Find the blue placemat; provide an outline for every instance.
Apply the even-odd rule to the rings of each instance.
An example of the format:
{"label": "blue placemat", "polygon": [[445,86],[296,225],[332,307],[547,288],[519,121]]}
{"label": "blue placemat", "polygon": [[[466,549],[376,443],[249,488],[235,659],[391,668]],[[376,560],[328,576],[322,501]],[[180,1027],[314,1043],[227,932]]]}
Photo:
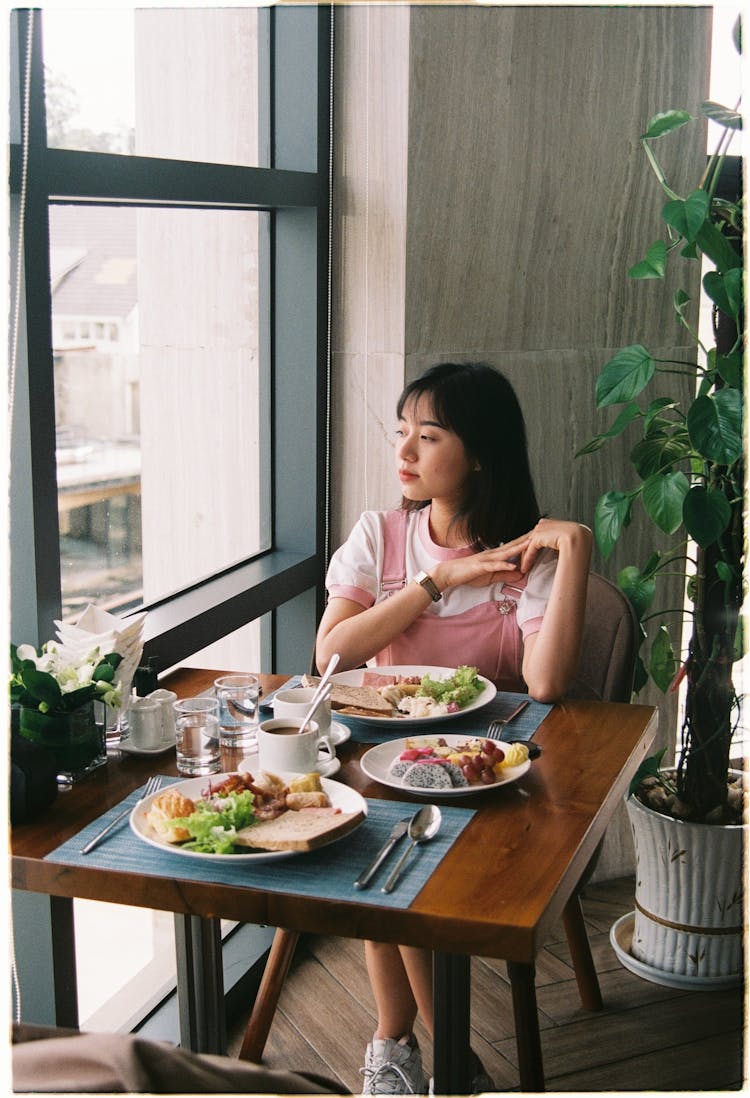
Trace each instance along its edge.
{"label": "blue placemat", "polygon": [[[310,852],[255,865],[245,861],[232,863],[231,857],[190,858],[150,846],[132,833],[127,820],[87,856],[80,853],[85,843],[124,808],[136,804],[140,791],[135,792],[50,853],[45,860],[66,865],[87,866],[157,876],[170,876],[209,883],[241,885],[278,893],[289,893],[337,901],[349,900],[402,910],[409,906],[474,814],[474,810],[450,806],[441,808],[442,825],[437,837],[414,851],[394,892],[386,895],[379,890],[396,859],[393,853],[366,890],[355,890],[353,880],[374,858],[387,839],[394,824],[403,817],[411,817],[423,803],[368,800],[368,817],[355,831],[326,847]],[[180,779],[163,777],[164,787]]]}
{"label": "blue placemat", "polygon": [[[528,694],[499,691],[492,702],[482,708],[446,722],[425,725],[423,729],[418,729],[413,725],[404,725],[397,720],[383,726],[363,722],[339,712],[335,714],[337,720],[344,721],[351,730],[351,739],[356,742],[377,744],[406,736],[421,734],[428,735],[444,733],[472,736],[484,735],[491,720],[508,715],[521,701],[528,700]],[[553,707],[549,704],[531,700],[525,710],[513,720],[503,734],[502,739],[530,740]]]}

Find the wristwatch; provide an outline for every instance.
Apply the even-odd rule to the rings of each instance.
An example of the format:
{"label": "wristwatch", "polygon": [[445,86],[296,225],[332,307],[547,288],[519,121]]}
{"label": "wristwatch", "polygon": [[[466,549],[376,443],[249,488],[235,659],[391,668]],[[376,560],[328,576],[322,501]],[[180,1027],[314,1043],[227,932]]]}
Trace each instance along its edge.
{"label": "wristwatch", "polygon": [[414,581],[424,588],[434,602],[442,600],[442,594],[432,579],[425,571],[421,571],[413,577]]}

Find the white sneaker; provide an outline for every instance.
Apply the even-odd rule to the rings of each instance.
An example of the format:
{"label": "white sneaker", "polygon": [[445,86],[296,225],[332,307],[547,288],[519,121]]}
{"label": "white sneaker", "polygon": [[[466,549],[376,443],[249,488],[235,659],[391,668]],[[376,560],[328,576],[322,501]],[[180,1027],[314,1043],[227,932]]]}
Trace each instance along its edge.
{"label": "white sneaker", "polygon": [[416,1040],[413,1036],[403,1037],[398,1041],[388,1038],[381,1040],[376,1038],[367,1046],[365,1066],[360,1071],[364,1077],[363,1094],[384,1094],[388,1095],[411,1094],[423,1095],[427,1093],[428,1081],[423,1071],[421,1053]]}

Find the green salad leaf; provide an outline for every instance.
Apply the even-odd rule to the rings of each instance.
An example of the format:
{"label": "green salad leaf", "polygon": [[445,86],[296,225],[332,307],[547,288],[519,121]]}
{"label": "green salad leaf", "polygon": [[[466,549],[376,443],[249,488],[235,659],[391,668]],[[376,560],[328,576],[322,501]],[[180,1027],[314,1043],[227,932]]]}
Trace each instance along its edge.
{"label": "green salad leaf", "polygon": [[183,849],[192,850],[203,853],[232,854],[244,849],[235,845],[234,840],[237,831],[253,823],[255,819],[254,804],[254,795],[249,789],[241,792],[233,792],[213,802],[205,801],[197,802],[195,811],[189,816],[175,819],[172,825],[182,827],[189,831],[193,838],[182,845]]}
{"label": "green salad leaf", "polygon": [[457,668],[453,676],[444,680],[437,680],[428,675],[423,677],[417,694],[421,696],[431,697],[438,702],[447,703],[455,702],[460,709],[470,703],[483,690],[483,683],[479,677],[477,668],[463,665]]}

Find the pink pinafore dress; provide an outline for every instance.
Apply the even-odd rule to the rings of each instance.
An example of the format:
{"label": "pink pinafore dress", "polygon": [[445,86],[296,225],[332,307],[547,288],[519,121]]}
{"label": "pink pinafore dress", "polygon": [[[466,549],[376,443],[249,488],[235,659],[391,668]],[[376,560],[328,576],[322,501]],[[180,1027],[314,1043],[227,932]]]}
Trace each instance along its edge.
{"label": "pink pinafore dress", "polygon": [[[456,615],[442,618],[430,607],[397,638],[375,657],[375,665],[423,665],[449,667],[461,665],[476,666],[479,672],[503,690],[525,691],[521,670],[523,653],[523,643],[516,617],[517,600],[526,584],[525,576],[511,587],[505,584],[500,598],[487,601]],[[389,594],[404,587],[406,582],[405,548],[408,511],[389,511],[385,517],[383,573],[381,579],[381,591]]]}

